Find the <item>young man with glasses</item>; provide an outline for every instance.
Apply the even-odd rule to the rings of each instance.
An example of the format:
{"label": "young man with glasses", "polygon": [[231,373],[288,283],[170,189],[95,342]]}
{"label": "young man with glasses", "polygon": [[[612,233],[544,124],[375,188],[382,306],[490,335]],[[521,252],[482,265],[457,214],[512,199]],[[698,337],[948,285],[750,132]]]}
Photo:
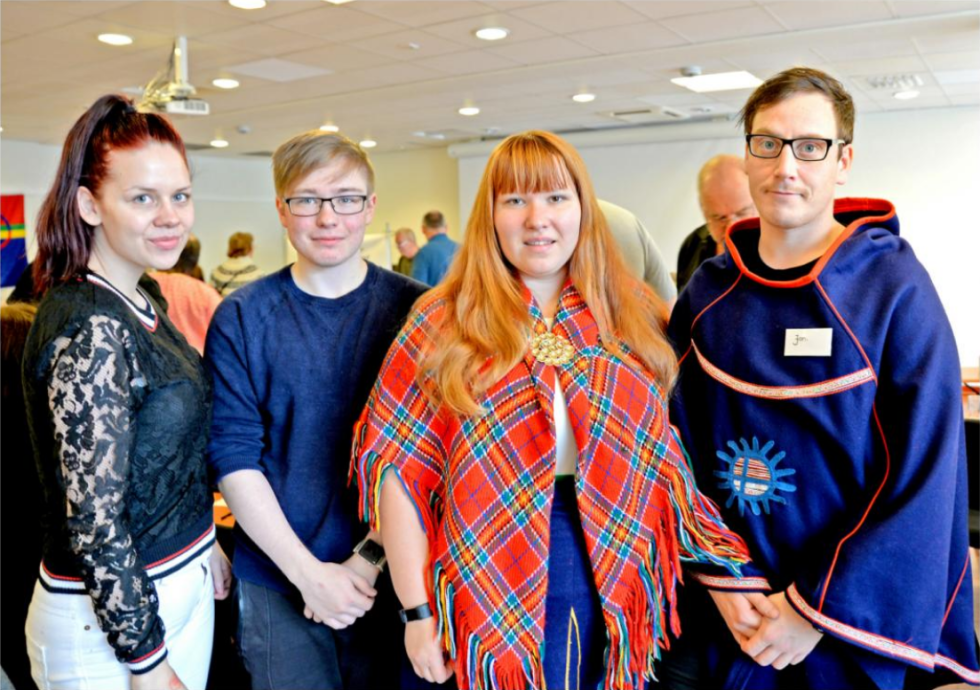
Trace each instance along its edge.
{"label": "young man with glasses", "polygon": [[[972,617],[972,594],[966,523],[967,487],[958,357],[951,329],[930,278],[899,233],[894,206],[879,199],[834,199],[835,187],[845,182],[853,160],[853,102],[839,82],[818,70],[797,67],[772,77],[754,92],[743,110],[749,187],[760,218],[737,222],[726,234],[727,253],[702,265],[680,298],[669,326],[682,366],[670,417],[679,427],[701,487],[723,507],[725,522],[747,540],[753,559],[740,580],[704,571],[692,576],[709,589],[724,622],[694,632],[708,638],[717,687],[774,688],[919,688],[959,681],[980,682]],[[759,614],[760,592],[778,609],[778,616]]]}
{"label": "young man with glasses", "polygon": [[344,136],[313,131],[293,138],[275,151],[273,165],[279,217],[298,256],[294,264],[246,286],[223,301],[215,315],[207,338],[206,357],[214,381],[214,409],[209,451],[211,467],[237,522],[234,569],[239,581],[240,620],[238,642],[254,688],[348,688],[391,687],[398,682],[400,659],[392,663],[391,650],[401,650],[401,631],[392,594],[386,611],[381,602],[391,585],[376,581],[385,561],[378,534],[368,534],[358,519],[357,491],[347,488],[353,425],[376,378],[386,352],[424,286],[364,261],[359,251],[376,205],[373,168],[363,150]]}

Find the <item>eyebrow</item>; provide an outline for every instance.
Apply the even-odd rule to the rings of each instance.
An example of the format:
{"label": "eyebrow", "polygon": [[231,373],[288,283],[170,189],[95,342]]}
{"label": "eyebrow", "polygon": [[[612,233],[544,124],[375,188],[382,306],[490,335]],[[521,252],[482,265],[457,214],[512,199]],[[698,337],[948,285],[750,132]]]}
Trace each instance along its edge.
{"label": "eyebrow", "polygon": [[[367,195],[367,191],[362,188],[354,187],[345,187],[334,191],[335,194],[341,195],[349,193],[354,193],[362,195]],[[317,190],[306,188],[294,190],[293,195],[302,195],[317,196],[318,192]]]}
{"label": "eyebrow", "polygon": [[[155,187],[151,187],[136,185],[125,189],[126,192],[140,191],[149,192],[153,192],[155,193],[159,191],[159,189]],[[192,185],[186,185],[174,191],[181,192],[186,191],[192,189]]]}
{"label": "eyebrow", "polygon": [[[809,133],[791,138],[795,140],[800,139],[834,139],[834,137],[822,135],[823,134],[811,134]],[[784,138],[773,132],[764,128],[763,127],[760,131],[752,132],[752,135],[758,135],[771,136],[775,138]]]}

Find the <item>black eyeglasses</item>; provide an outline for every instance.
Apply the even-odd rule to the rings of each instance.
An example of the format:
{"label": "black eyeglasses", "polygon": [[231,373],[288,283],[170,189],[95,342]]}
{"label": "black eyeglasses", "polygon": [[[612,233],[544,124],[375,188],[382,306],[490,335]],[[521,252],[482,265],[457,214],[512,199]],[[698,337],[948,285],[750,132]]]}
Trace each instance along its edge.
{"label": "black eyeglasses", "polygon": [[364,211],[367,195],[342,195],[330,198],[306,197],[295,197],[283,199],[293,216],[305,217],[319,215],[324,202],[329,202],[334,212],[340,215],[353,215]]}
{"label": "black eyeglasses", "polygon": [[779,158],[785,144],[789,144],[796,159],[803,161],[821,161],[826,158],[833,144],[846,144],[846,140],[838,139],[808,138],[785,139],[768,135],[753,134],[745,136],[750,154],[758,158],[769,159]]}

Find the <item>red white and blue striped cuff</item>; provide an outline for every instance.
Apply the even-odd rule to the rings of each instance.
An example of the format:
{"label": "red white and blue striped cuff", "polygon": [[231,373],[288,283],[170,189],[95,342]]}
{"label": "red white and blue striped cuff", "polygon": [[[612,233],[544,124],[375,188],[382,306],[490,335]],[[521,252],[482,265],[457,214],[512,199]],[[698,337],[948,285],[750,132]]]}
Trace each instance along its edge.
{"label": "red white and blue striped cuff", "polygon": [[132,661],[126,662],[126,665],[132,674],[137,675],[145,674],[153,669],[163,661],[168,655],[166,644],[162,642],[156,649],[145,655]]}

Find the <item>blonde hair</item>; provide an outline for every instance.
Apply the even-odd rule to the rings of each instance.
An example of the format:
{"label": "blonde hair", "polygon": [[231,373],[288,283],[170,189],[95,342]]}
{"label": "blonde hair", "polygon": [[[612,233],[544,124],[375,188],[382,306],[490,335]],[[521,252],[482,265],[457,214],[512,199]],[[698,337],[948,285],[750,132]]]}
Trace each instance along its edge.
{"label": "blonde hair", "polygon": [[276,193],[282,199],[295,183],[315,170],[325,167],[336,161],[343,162],[342,173],[347,173],[358,170],[364,173],[367,183],[367,193],[372,195],[374,188],[374,171],[366,152],[357,144],[341,134],[323,132],[319,130],[312,130],[296,136],[281,145],[273,155],[273,173]]}
{"label": "blonde hair", "polygon": [[553,133],[530,131],[508,137],[492,152],[479,187],[462,245],[443,282],[420,299],[419,308],[424,309],[436,301],[443,301],[442,315],[419,367],[418,378],[435,405],[460,415],[476,415],[482,412],[476,401],[526,355],[531,322],[522,284],[500,250],[492,215],[496,196],[516,192],[535,193],[575,186],[581,205],[580,238],[569,262],[569,277],[588,306],[596,322],[603,345],[633,368],[644,368],[657,379],[666,394],[673,382],[677,360],[665,336],[667,311],[664,303],[650,288],[632,276],[609,231],[581,157],[570,144]]}
{"label": "blonde hair", "polygon": [[253,234],[245,232],[236,232],[229,237],[227,256],[231,259],[248,255],[253,250]]}

